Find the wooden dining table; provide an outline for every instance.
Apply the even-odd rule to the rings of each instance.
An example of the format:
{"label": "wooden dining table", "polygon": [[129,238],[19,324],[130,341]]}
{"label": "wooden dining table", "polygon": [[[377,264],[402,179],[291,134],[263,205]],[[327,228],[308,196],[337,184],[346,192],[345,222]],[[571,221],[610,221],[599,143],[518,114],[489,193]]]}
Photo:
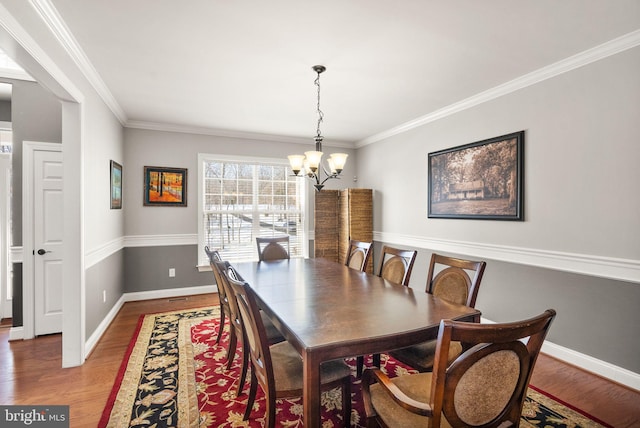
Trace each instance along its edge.
{"label": "wooden dining table", "polygon": [[349,268],[341,264],[320,258],[295,259],[264,262],[245,262],[232,264],[236,270],[255,292],[259,305],[302,357],[304,386],[303,394],[304,426],[311,427],[320,427],[320,366],[323,362],[342,358],[384,352],[437,338],[440,320],[447,319],[479,322],[481,313],[476,309],[447,302],[423,291],[396,284],[376,276]]}

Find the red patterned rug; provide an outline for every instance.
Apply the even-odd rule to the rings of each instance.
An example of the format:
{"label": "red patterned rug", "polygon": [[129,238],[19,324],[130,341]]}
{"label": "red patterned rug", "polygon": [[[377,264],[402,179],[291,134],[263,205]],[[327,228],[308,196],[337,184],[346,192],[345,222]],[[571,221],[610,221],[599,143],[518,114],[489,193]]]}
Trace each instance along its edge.
{"label": "red patterned rug", "polygon": [[[237,354],[230,370],[225,370],[228,326],[219,345],[215,343],[219,326],[218,308],[199,309],[148,315],[141,317],[137,330],[128,350],[98,427],[262,427],[264,423],[264,395],[259,388],[250,420],[242,421],[247,399],[248,383],[240,397],[235,397],[241,365],[241,355]],[[608,427],[575,408],[531,387],[523,411],[521,427]],[[339,388],[321,395],[323,428],[346,426],[341,416],[341,398]],[[277,401],[277,427],[302,427],[302,398]],[[361,394],[360,381],[352,377],[352,410],[350,426],[361,427],[365,425]],[[390,376],[397,376],[414,372],[406,366],[383,354],[382,367]],[[349,361],[355,375],[355,359]]]}

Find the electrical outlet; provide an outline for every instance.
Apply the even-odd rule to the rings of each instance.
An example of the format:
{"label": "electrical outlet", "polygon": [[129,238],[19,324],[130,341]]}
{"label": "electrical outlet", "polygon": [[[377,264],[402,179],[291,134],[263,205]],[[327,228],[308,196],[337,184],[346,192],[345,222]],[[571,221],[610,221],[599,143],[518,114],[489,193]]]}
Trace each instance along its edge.
{"label": "electrical outlet", "polygon": [[169,277],[175,277],[175,268],[170,268],[169,271]]}
{"label": "electrical outlet", "polygon": [[103,303],[106,303],[106,290],[103,290],[102,296],[103,300]]}

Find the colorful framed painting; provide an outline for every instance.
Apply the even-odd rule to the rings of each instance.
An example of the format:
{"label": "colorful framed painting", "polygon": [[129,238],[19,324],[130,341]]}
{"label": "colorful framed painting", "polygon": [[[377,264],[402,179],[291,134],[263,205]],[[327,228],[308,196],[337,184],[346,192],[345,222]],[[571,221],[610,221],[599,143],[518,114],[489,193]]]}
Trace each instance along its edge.
{"label": "colorful framed painting", "polygon": [[428,218],[438,218],[505,220],[523,221],[524,198],[524,130],[509,134],[428,154]]}
{"label": "colorful framed painting", "polygon": [[112,160],[110,162],[110,209],[122,209],[122,166],[118,163]]}
{"label": "colorful framed painting", "polygon": [[158,167],[144,166],[144,206],[187,206],[187,169],[181,168]]}

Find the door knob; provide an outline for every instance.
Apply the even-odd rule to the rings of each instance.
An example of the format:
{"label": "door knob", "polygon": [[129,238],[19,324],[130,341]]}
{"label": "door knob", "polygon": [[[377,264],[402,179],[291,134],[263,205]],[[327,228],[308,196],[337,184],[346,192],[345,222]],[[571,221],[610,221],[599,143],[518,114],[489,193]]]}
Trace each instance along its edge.
{"label": "door knob", "polygon": [[38,255],[45,255],[43,254],[48,253],[52,251],[46,251],[43,249],[39,249],[37,252]]}

